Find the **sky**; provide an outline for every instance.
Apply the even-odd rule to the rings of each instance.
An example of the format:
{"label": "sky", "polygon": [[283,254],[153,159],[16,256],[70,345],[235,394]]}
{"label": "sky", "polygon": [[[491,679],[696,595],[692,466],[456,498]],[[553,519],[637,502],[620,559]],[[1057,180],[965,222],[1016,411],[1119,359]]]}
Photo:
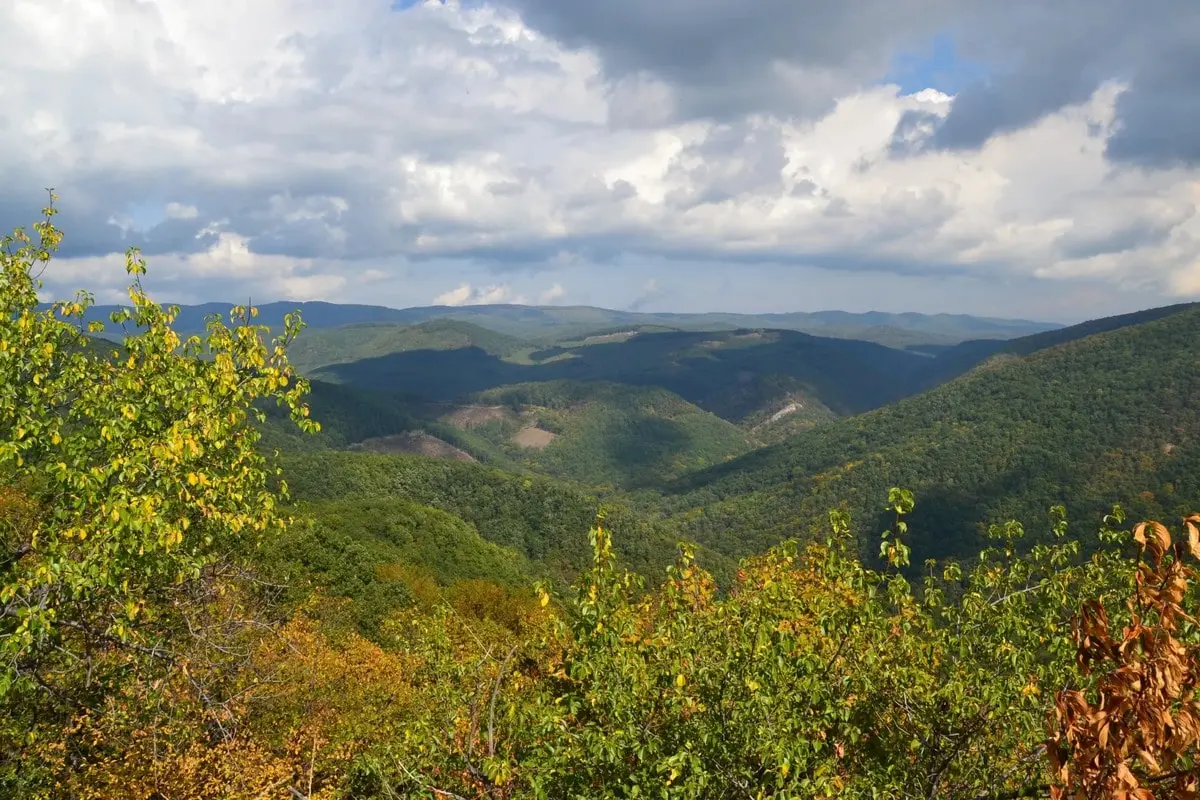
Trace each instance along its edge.
{"label": "sky", "polygon": [[6,0],[0,6],[0,160],[0,227],[33,224],[53,186],[66,241],[44,279],[50,297],[87,288],[103,303],[123,297],[125,250],[139,246],[150,265],[145,285],[162,302],[321,300],[394,306],[485,303],[584,304],[633,310],[774,312],[831,309],[970,313],[1065,322],[1200,298],[1200,8],[1195,0],[638,0],[404,0]]}

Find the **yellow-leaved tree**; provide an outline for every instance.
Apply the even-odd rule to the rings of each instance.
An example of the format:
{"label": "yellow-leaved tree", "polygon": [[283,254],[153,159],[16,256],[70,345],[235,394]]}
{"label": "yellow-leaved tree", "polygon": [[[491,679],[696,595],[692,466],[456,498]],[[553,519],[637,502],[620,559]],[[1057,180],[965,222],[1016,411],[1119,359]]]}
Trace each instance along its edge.
{"label": "yellow-leaved tree", "polygon": [[201,700],[220,702],[205,681],[204,659],[229,657],[246,609],[228,578],[256,539],[285,525],[274,484],[275,471],[255,447],[259,435],[251,422],[263,400],[284,404],[302,429],[315,430],[302,399],[309,388],[288,365],[284,347],[302,328],[298,316],[288,316],[284,331],[271,342],[268,328],[251,324],[254,308],[233,308],[228,325],[215,315],[204,334],[183,339],[172,329],[177,310],[152,303],[140,283],[146,267],[135,249],[126,254],[130,305],[110,317],[125,332],[120,345],[98,338],[106,324],[87,318],[91,295],[47,306],[39,303],[40,278],[63,237],[53,224],[54,194],[32,236],[22,228],[0,240],[0,717],[0,789],[21,793],[39,766],[27,753],[44,740],[66,749],[65,759],[85,759],[86,743],[70,744],[69,725],[83,713],[104,711],[132,680],[151,685],[170,672],[186,674]]}

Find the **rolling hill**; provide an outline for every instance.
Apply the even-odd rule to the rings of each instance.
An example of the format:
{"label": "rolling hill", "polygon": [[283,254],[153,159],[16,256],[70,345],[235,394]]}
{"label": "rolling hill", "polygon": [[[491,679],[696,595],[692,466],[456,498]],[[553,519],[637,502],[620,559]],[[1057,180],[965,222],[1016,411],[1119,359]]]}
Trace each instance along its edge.
{"label": "rolling hill", "polygon": [[306,332],[294,346],[294,357],[302,367],[364,352],[387,351],[382,355],[314,368],[314,417],[324,424],[328,435],[316,441],[288,433],[285,425],[269,433],[269,443],[290,449],[323,446],[479,460],[508,469],[539,472],[594,485],[629,489],[652,487],[690,471],[717,464],[756,445],[769,444],[832,421],[883,406],[998,359],[1017,358],[1092,335],[1181,313],[1191,306],[1181,305],[1104,319],[1008,341],[973,341],[942,349],[932,356],[871,344],[777,330],[686,332],[655,329],[605,331],[535,350],[520,340],[455,320],[436,320],[411,326],[372,324]]}
{"label": "rolling hill", "polygon": [[931,387],[964,373],[992,357],[1012,355],[1025,356],[1050,347],[1075,341],[1085,337],[1167,317],[1191,309],[1200,307],[1200,303],[1183,303],[1091,320],[1079,324],[1008,340],[969,340],[947,348],[939,348],[933,361],[926,370],[918,373],[911,388],[914,393]]}
{"label": "rolling hill", "polygon": [[304,504],[304,520],[289,527],[281,536],[268,540],[258,556],[261,567],[296,600],[304,599],[315,587],[353,603],[349,613],[364,634],[376,636],[380,623],[396,609],[414,603],[414,588],[424,577],[440,588],[449,588],[462,581],[485,579],[507,587],[526,586],[539,572],[521,553],[482,538],[472,524],[450,513],[402,498],[358,496]]}
{"label": "rolling hill", "polygon": [[1125,326],[1044,348],[1028,342],[931,391],[868,413],[821,426],[723,465],[680,479],[663,502],[672,527],[730,556],[756,552],[785,537],[819,535],[828,509],[843,505],[853,511],[866,547],[890,522],[881,514],[889,486],[901,485],[917,492],[917,508],[911,519],[915,559],[966,554],[977,548],[982,524],[1015,518],[1027,522],[1032,536],[1042,534],[1048,507],[1064,501],[1078,524],[1090,528],[1114,501],[1127,502],[1141,518],[1165,518],[1200,505],[1200,308],[1182,307],[1094,325],[1094,329]]}
{"label": "rolling hill", "polygon": [[399,325],[392,323],[369,322],[324,329],[309,330],[295,340],[289,349],[289,358],[299,371],[307,373],[335,364],[417,350],[439,351],[473,347],[501,359],[518,358],[532,350],[533,346],[522,340],[469,323],[450,319],[437,319],[413,325]]}
{"label": "rolling hill", "polygon": [[500,411],[491,421],[471,427],[478,435],[485,436],[512,459],[543,473],[587,484],[632,489],[653,487],[668,479],[727,460],[750,449],[743,430],[663,389],[599,382],[559,381],[511,385],[481,393],[476,400]]}
{"label": "rolling hill", "polygon": [[[646,575],[659,575],[675,557],[677,538],[649,516],[633,512],[620,498],[601,499],[586,489],[543,476],[516,473],[479,464],[406,455],[383,455],[363,452],[323,451],[307,453],[285,453],[280,460],[293,500],[303,509],[339,502],[351,514],[359,500],[379,501],[396,499],[437,509],[461,520],[486,541],[517,553],[536,572],[565,583],[590,563],[591,550],[586,533],[602,506],[607,511],[607,524],[614,532],[616,549],[623,562]],[[733,563],[719,554],[702,547],[703,561],[718,574],[729,574]]]}
{"label": "rolling hill", "polygon": [[726,460],[750,450],[750,440],[745,430],[663,389],[598,382],[557,381],[509,385],[476,394],[464,402],[432,402],[408,396],[316,381],[309,399],[313,418],[322,423],[323,435],[312,438],[291,429],[280,410],[266,408],[269,422],[264,428],[264,447],[292,452],[311,452],[326,449],[356,449],[382,453],[415,454],[469,461],[480,461],[518,473],[535,472],[598,487],[634,489],[656,486],[664,481]]}
{"label": "rolling hill", "polygon": [[865,342],[820,337],[782,330],[737,330],[722,332],[666,332],[611,338],[570,346],[557,345],[530,352],[528,364],[507,360],[475,346],[448,350],[414,350],[326,366],[311,373],[312,378],[378,391],[390,391],[435,402],[463,401],[485,391],[516,384],[559,381],[607,382],[664,388],[729,421],[739,423],[776,412],[797,400],[806,407],[809,421],[868,410],[904,396],[907,376],[927,365],[929,357]]}

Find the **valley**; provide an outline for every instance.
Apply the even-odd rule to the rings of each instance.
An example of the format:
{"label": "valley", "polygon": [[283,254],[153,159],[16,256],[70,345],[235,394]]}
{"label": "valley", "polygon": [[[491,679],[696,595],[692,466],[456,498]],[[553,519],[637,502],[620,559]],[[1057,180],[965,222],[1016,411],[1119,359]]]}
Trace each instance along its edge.
{"label": "valley", "polygon": [[[1047,534],[1046,510],[1065,499],[1071,517],[1086,526],[1120,502],[1136,515],[1172,516],[1200,501],[1196,361],[1200,340],[1200,307],[1182,304],[1008,339],[973,340],[934,347],[928,353],[775,329],[716,331],[643,330],[581,335],[572,328],[559,343],[531,343],[460,321],[436,320],[407,325],[384,323],[305,331],[308,343],[295,352],[312,380],[312,414],[325,428],[316,441],[268,426],[266,440],[286,450],[330,449],[446,458],[574,486],[609,505],[635,510],[648,526],[701,544],[717,571],[788,538],[819,539],[825,510],[840,507],[850,512],[868,548],[871,533],[887,525],[881,513],[889,486],[908,486],[921,498],[912,518],[914,544],[927,558],[966,557],[983,543],[987,526],[1019,518],[1035,542]],[[311,354],[343,353],[335,364]]]}

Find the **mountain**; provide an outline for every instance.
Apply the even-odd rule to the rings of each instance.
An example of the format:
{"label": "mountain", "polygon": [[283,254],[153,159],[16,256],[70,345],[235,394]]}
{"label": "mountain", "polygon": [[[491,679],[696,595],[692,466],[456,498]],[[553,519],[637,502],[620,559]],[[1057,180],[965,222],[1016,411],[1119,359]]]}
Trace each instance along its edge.
{"label": "mountain", "polygon": [[[514,337],[549,342],[621,327],[657,327],[677,330],[706,331],[763,328],[799,331],[829,337],[859,339],[901,348],[922,345],[948,345],[970,339],[990,338],[1005,339],[1062,327],[1051,323],[961,315],[871,312],[859,313],[836,311],[754,314],[710,313],[651,313],[613,310],[584,306],[535,306],[505,305],[416,307],[404,309],[313,301],[307,302],[271,302],[257,306],[259,323],[282,329],[284,315],[299,310],[310,331],[368,323],[412,325],[442,318],[464,322]],[[183,332],[202,331],[207,316],[216,313],[227,316],[232,303],[208,303],[200,305],[181,305],[176,327]],[[93,306],[87,318],[105,321],[117,306]]]}
{"label": "mountain", "polygon": [[[591,485],[632,489],[653,487],[671,478],[724,461],[750,449],[746,433],[734,424],[701,409],[665,389],[600,382],[554,381],[511,385],[481,393],[476,400],[491,412],[488,421],[467,423],[479,435],[487,437],[509,457],[540,472]],[[461,410],[454,416],[464,418]]]}
{"label": "mountain", "polygon": [[906,393],[908,376],[927,365],[929,357],[872,343],[823,337],[782,330],[737,330],[721,332],[667,332],[617,336],[611,334],[577,344],[555,345],[530,352],[524,361],[503,358],[475,346],[448,350],[413,350],[324,366],[310,374],[315,379],[378,391],[389,391],[436,402],[464,401],[486,391],[515,384],[555,381],[597,381],[664,388],[732,423],[756,421],[795,402],[806,411],[797,418],[813,422],[832,416],[859,413],[897,399]]}
{"label": "mountain", "polygon": [[478,460],[519,472],[533,471],[596,486],[643,489],[722,462],[757,445],[770,444],[829,422],[884,406],[975,369],[990,369],[998,360],[1019,358],[1096,334],[1175,315],[1193,307],[1185,304],[1099,320],[1007,341],[976,340],[923,353],[780,330],[689,332],[654,328],[608,330],[534,350],[527,342],[460,321],[438,320],[407,326],[379,323],[305,332],[292,348],[300,366],[335,361],[313,369],[313,413],[327,431],[318,441],[296,435],[285,425],[268,432],[268,443],[290,449],[309,449],[316,445]]}
{"label": "mountain", "polygon": [[1085,336],[1087,326],[1054,338],[1014,344],[1011,351],[940,387],[868,413],[832,422],[714,468],[681,479],[671,487],[661,507],[680,532],[730,556],[757,552],[787,536],[821,536],[827,509],[844,506],[853,512],[867,550],[890,521],[882,514],[889,486],[902,486],[916,491],[917,505],[911,520],[915,559],[968,554],[978,546],[982,523],[1022,519],[1034,537],[1044,536],[1047,508],[1065,502],[1077,523],[1090,528],[1113,502],[1127,502],[1138,518],[1168,518],[1200,505],[1200,308],[1184,306],[1090,324],[1092,330],[1117,329]]}
{"label": "mountain", "polygon": [[511,358],[526,354],[535,348],[528,342],[466,322],[449,319],[437,319],[413,325],[401,325],[383,322],[366,322],[331,328],[307,330],[293,342],[289,349],[289,359],[299,371],[306,373],[331,365],[415,350],[450,350],[473,347],[498,358]]}
{"label": "mountain", "polygon": [[264,427],[264,446],[293,453],[331,448],[417,454],[468,461],[481,461],[519,473],[536,472],[595,486],[646,488],[749,451],[752,442],[744,429],[703,410],[664,389],[599,382],[556,381],[508,385],[479,393],[462,402],[429,402],[411,396],[314,381],[309,401],[313,418],[322,424],[323,434],[313,438],[293,430],[280,410],[266,408],[270,423]]}
{"label": "mountain", "polygon": [[965,341],[953,346],[935,349],[935,361],[918,376],[912,387],[913,392],[929,388],[964,373],[979,364],[994,356],[1015,355],[1028,355],[1043,349],[1078,340],[1088,336],[1160,319],[1200,306],[1200,303],[1183,303],[1091,320],[1079,324],[1003,341],[993,339]]}

